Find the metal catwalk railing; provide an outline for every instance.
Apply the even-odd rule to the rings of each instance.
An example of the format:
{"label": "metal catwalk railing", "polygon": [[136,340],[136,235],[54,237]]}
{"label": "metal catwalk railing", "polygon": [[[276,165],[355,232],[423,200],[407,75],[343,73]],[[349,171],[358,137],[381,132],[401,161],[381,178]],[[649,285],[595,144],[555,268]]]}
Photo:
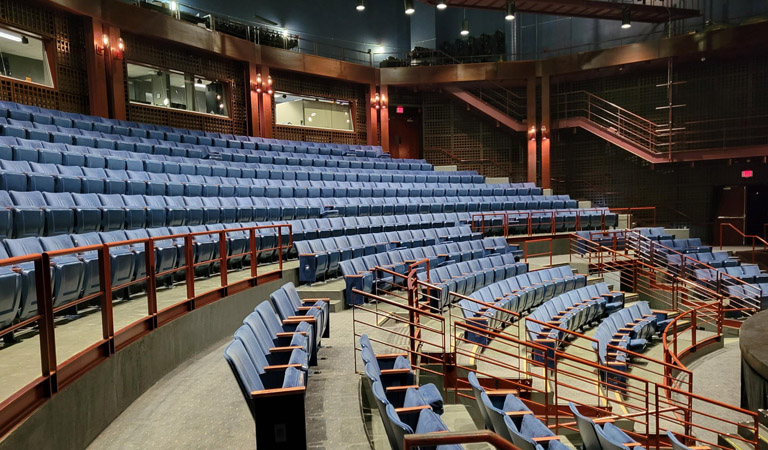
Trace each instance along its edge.
{"label": "metal catwalk railing", "polygon": [[[0,436],[5,435],[57,392],[69,385],[100,363],[136,340],[183,315],[228,296],[263,283],[281,279],[284,254],[292,245],[291,225],[285,224],[210,231],[130,240],[47,252],[0,260],[0,266],[9,267],[23,276],[29,277],[30,289],[36,289],[36,310],[34,314],[0,331],[0,338],[22,335],[23,339],[0,349],[0,356],[18,356],[13,349],[39,340],[38,361],[28,355],[23,360],[3,362],[6,367],[39,364],[38,376],[32,376],[23,387],[0,403]],[[89,252],[97,254],[99,290],[69,303],[54,306],[52,274],[58,259],[65,256],[83,257]],[[131,281],[112,285],[112,256],[129,247],[133,256],[143,251],[144,272]],[[113,294],[130,288],[145,292],[146,312],[119,319],[126,325],[115,327],[118,301],[113,299]],[[83,337],[83,329],[73,338],[67,312],[89,306],[92,314],[99,315],[101,320],[90,337]],[[184,263],[159,273],[156,261],[156,243],[173,241],[172,247],[184,256]],[[217,251],[208,259],[195,260],[195,247],[204,236],[217,239]],[[173,300],[159,304],[158,295],[169,291],[158,286],[166,283],[166,279],[183,284],[185,289],[178,287],[170,290],[180,293]],[[206,266],[220,272],[207,279],[207,290],[203,292],[196,290],[196,283],[203,284],[206,280],[196,276],[196,270]],[[243,252],[232,252],[229,238],[236,234],[248,241]],[[274,255],[277,260],[263,262],[272,266],[271,270],[259,273],[258,267],[261,255]],[[262,247],[258,244],[264,232],[275,236],[275,246]],[[235,268],[234,259],[244,269],[236,281],[229,271]],[[58,358],[56,352],[65,345],[72,357]],[[89,316],[82,316],[75,321],[87,321]],[[34,274],[30,273],[29,263],[33,264]],[[61,335],[64,343],[57,342]]]}
{"label": "metal catwalk railing", "polygon": [[[517,394],[535,414],[556,433],[577,430],[574,417],[565,405],[570,401],[589,416],[608,417],[623,424],[632,438],[647,448],[661,449],[671,446],[665,432],[670,430],[687,443],[726,449],[718,437],[725,436],[746,448],[759,449],[757,414],[694,393],[694,374],[684,364],[685,358],[695,351],[722,340],[725,297],[714,290],[674,275],[633,256],[629,251],[618,252],[592,241],[574,236],[571,244],[573,261],[586,264],[590,273],[649,303],[656,309],[661,309],[673,319],[658,338],[662,358],[607,344],[607,352],[624,352],[628,362],[621,366],[599,362],[595,339],[581,332],[546,323],[549,328],[557,331],[556,343],[544,345],[532,340],[521,324],[534,320],[519,313],[453,293],[449,293],[453,306],[443,311],[429,310],[429,299],[423,296],[435,287],[417,279],[417,269],[401,275],[399,285],[404,288],[398,295],[408,302],[391,298],[393,291],[385,297],[359,292],[368,302],[354,308],[355,342],[362,333],[370,331],[384,348],[398,341],[397,348],[412,355],[412,361],[427,355],[439,362],[446,401],[475,398],[465,375],[474,370],[485,388],[508,390]],[[356,314],[386,307],[388,317],[408,317],[409,330],[397,333],[384,327],[371,327],[360,320]],[[423,339],[425,330],[441,335],[440,342]],[[742,438],[737,432],[738,427],[751,431],[754,439]],[[425,364],[413,366],[419,372]],[[463,314],[466,310],[482,314]]]}

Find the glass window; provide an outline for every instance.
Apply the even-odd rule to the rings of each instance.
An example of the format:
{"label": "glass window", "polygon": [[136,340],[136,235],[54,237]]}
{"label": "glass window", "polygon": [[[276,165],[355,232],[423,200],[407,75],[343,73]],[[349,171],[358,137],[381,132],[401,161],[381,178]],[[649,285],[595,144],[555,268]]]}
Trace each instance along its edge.
{"label": "glass window", "polygon": [[0,28],[0,75],[53,87],[51,72],[44,44],[41,38],[7,28]]}
{"label": "glass window", "polygon": [[200,76],[173,71],[166,71],[136,64],[128,63],[127,70],[129,97],[131,102],[224,116],[228,116],[228,104],[225,83],[218,81],[208,80]]}
{"label": "glass window", "polygon": [[302,96],[281,92],[275,92],[276,114],[276,123],[280,125],[286,125],[333,129],[348,131],[354,131],[354,124],[352,117],[351,105],[348,101]]}

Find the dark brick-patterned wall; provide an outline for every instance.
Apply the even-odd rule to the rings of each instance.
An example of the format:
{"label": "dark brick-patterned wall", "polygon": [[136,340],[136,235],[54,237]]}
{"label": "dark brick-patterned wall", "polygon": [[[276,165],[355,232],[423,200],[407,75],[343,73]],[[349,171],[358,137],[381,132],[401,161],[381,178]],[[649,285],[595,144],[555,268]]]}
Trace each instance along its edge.
{"label": "dark brick-patterned wall", "polygon": [[0,99],[48,108],[87,114],[89,110],[87,75],[85,57],[84,18],[38,4],[30,0],[0,0],[0,22],[42,36],[48,46],[51,41],[55,43],[55,61],[51,61],[51,70],[55,72],[55,84],[53,88],[7,79],[0,80]]}
{"label": "dark brick-patterned wall", "polygon": [[230,109],[230,118],[192,113],[179,110],[134,104],[128,103],[127,82],[126,76],[126,101],[129,120],[170,126],[231,134],[247,135],[247,118],[248,110],[246,96],[245,63],[214,56],[194,49],[165,42],[160,42],[140,36],[124,33],[122,37],[126,42],[125,63],[132,62],[147,64],[164,69],[170,69],[198,75],[210,80],[216,80],[229,84]]}
{"label": "dark brick-patterned wall", "polygon": [[369,86],[286,71],[272,71],[271,75],[273,79],[275,90],[303,96],[315,96],[329,99],[350,101],[354,111],[354,132],[325,129],[280,125],[274,124],[274,103],[273,106],[273,131],[275,139],[283,139],[316,142],[329,142],[364,145],[367,141],[366,98]]}

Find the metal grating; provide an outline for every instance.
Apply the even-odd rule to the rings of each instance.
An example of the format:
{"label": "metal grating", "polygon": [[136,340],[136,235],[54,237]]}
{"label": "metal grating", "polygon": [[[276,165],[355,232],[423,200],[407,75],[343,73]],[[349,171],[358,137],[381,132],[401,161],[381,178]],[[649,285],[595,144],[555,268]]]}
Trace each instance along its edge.
{"label": "metal grating", "polygon": [[[423,93],[422,99],[423,145],[425,151],[424,155],[428,162],[437,165],[452,165],[458,162],[449,155],[468,162],[458,164],[460,170],[477,170],[480,174],[493,177],[509,177],[511,181],[524,181],[526,176],[525,161],[525,136],[521,133],[508,132],[497,126],[495,122],[471,111],[467,111],[466,106],[440,93]],[[441,149],[445,152],[429,149]]]}

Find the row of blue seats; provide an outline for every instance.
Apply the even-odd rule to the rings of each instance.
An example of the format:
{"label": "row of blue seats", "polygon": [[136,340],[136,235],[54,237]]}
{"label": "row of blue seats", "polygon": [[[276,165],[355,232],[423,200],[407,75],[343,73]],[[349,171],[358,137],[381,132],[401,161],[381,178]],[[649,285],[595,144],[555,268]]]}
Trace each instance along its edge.
{"label": "row of blue seats", "polygon": [[[183,238],[161,239],[168,236],[210,231],[237,230],[243,227],[253,227],[255,223],[241,224],[225,224],[165,227],[119,231],[70,234],[47,237],[30,237],[15,239],[5,239],[0,247],[0,259],[110,243],[153,238],[155,272],[159,274],[183,267],[187,263]],[[51,270],[54,308],[96,294],[100,289],[97,251],[82,251],[73,254],[53,257]],[[0,268],[0,283],[4,288],[0,297],[0,328],[4,328],[16,320],[24,320],[36,314],[37,304],[34,264],[30,262]],[[111,286],[116,289],[146,276],[145,246],[143,242],[110,247]],[[196,264],[195,276],[207,276],[220,269],[219,258],[219,233],[195,236],[193,240],[193,257]],[[231,231],[226,234],[226,244],[229,268],[237,268],[251,263],[249,232],[245,230]],[[278,243],[277,234],[273,229],[257,231],[255,245],[260,261],[270,261],[276,256]],[[161,276],[158,281],[170,286],[174,279],[183,279],[184,271],[177,271],[175,275]],[[130,294],[127,289],[121,289],[124,298]]]}
{"label": "row of blue seats", "polygon": [[660,254],[668,254],[674,252],[685,254],[692,253],[703,253],[712,251],[712,247],[702,245],[701,238],[689,238],[687,239],[666,239],[653,244],[651,248],[653,252]]}
{"label": "row of blue seats", "polygon": [[392,216],[411,214],[454,214],[453,208],[478,207],[490,208],[490,204],[481,205],[462,203],[455,199],[452,203],[428,203],[424,200],[402,199],[398,202],[386,202],[382,199],[368,199],[370,203],[354,202],[350,199],[283,199],[279,198],[255,199],[248,197],[196,197],[102,194],[73,194],[67,193],[0,191],[0,235],[16,237],[54,235],[76,232],[95,231],[105,231],[165,226],[192,225],[254,221],[286,221],[325,217]]}
{"label": "row of blue seats", "polygon": [[[506,241],[502,238],[504,245],[500,245],[496,238],[486,238],[482,240],[475,240],[452,242],[425,247],[418,247],[393,251],[387,255],[363,257],[341,262],[340,266],[345,282],[345,297],[348,305],[364,304],[364,298],[352,291],[356,289],[363,292],[373,293],[376,281],[384,280],[390,283],[395,281],[392,277],[382,273],[377,273],[373,270],[376,266],[393,265],[396,270],[405,271],[407,265],[415,264],[428,259],[430,268],[448,264],[471,261],[475,258],[480,258],[478,270],[492,269],[504,273],[503,261],[483,258],[484,256],[510,254],[519,259],[521,252],[516,246],[512,247],[506,245]],[[501,266],[497,269],[493,268],[495,263]]]}
{"label": "row of blue seats", "polygon": [[[361,352],[365,373],[392,450],[402,450],[404,446],[404,435],[418,433],[417,434],[449,431],[439,416],[443,413],[443,398],[436,386],[430,383],[419,386],[414,383],[415,376],[409,363],[404,354],[376,354],[367,335],[363,334],[360,338]],[[459,445],[443,445],[438,447],[421,445],[421,449],[461,450],[463,447]]]}
{"label": "row of blue seats", "polygon": [[233,340],[224,351],[224,356],[241,390],[256,425],[256,441],[259,448],[273,448],[277,445],[299,448],[306,448],[306,434],[304,408],[308,371],[308,367],[317,363],[316,354],[323,329],[330,324],[326,321],[327,302],[320,300],[301,300],[292,284],[287,284],[271,294],[271,299],[277,312],[269,302],[263,302],[245,318],[242,326],[235,332]]}
{"label": "row of blue seats", "polygon": [[235,196],[300,198],[313,197],[399,197],[512,196],[534,199],[548,199],[574,209],[578,203],[565,195],[553,196],[530,195],[530,190],[526,188],[482,187],[473,188],[461,187],[426,187],[412,183],[373,183],[308,180],[272,180],[265,178],[221,177],[217,175],[201,175],[181,174],[140,170],[111,169],[21,161],[0,160],[0,188],[7,190],[33,190],[53,192],[116,193],[162,195]]}
{"label": "row of blue seats", "polygon": [[674,236],[666,233],[666,230],[662,227],[641,227],[632,229],[632,231],[652,240],[657,241],[665,240],[674,238]]}
{"label": "row of blue seats", "polygon": [[716,268],[734,267],[740,265],[740,260],[730,256],[728,252],[708,252],[688,253],[684,255],[673,253],[666,255],[668,268],[675,269],[675,272],[680,273],[683,264],[685,264],[687,269],[691,269],[705,265]]}
{"label": "row of blue seats", "polygon": [[291,141],[225,134],[214,132],[209,132],[112,119],[54,110],[11,102],[3,101],[0,105],[0,118],[8,118],[12,120],[59,126],[63,128],[96,131],[127,136],[154,136],[159,139],[180,142],[198,143],[202,142],[221,147],[234,146],[238,143],[253,143],[271,145],[289,148],[293,147],[314,148],[331,150],[330,154],[341,156],[346,154],[364,157],[389,157],[383,153],[381,147],[377,146]]}
{"label": "row of blue seats", "polygon": [[[446,265],[434,268],[430,268],[429,272],[422,272],[417,275],[418,279],[433,285],[427,291],[430,305],[433,311],[442,311],[451,304],[450,292],[466,296],[470,295],[476,291],[501,280],[527,273],[528,267],[527,263],[518,263],[515,254],[506,253],[498,256],[485,256],[481,254],[469,261]],[[493,268],[484,268],[482,263],[488,261]],[[497,267],[504,270],[497,272]]]}
{"label": "row of blue seats", "polygon": [[598,327],[592,347],[596,351],[599,363],[616,371],[601,371],[600,378],[608,386],[621,391],[626,389],[626,377],[617,372],[627,372],[629,368],[629,355],[620,349],[626,349],[633,352],[639,352],[644,351],[649,341],[655,334],[663,331],[671,320],[667,311],[656,310],[652,311],[646,301],[641,301],[615,312],[604,319]]}
{"label": "row of blue seats", "polygon": [[[408,230],[374,233],[342,237],[298,241],[294,244],[298,252],[299,264],[299,280],[303,283],[312,283],[318,280],[337,276],[340,262],[401,248],[432,246],[445,239],[454,232],[459,232],[460,228],[432,228],[421,230]],[[467,226],[463,227],[467,233],[472,232]]]}
{"label": "row of blue seats", "polygon": [[[541,304],[557,295],[586,285],[586,276],[573,273],[570,266],[565,265],[533,271],[497,282],[478,290],[465,299],[459,300],[459,306],[466,321],[476,327],[493,330],[501,330],[511,323],[516,320],[517,315],[522,315],[531,311]],[[488,345],[488,336],[481,333],[467,332],[466,339],[484,345]]]}
{"label": "row of blue seats", "polygon": [[[265,144],[254,144],[242,143],[243,148],[231,149],[213,146],[208,138],[189,137],[192,142],[167,140],[168,134],[161,138],[151,137],[154,132],[148,132],[149,137],[143,136],[114,134],[96,131],[67,128],[50,124],[42,124],[0,118],[0,132],[2,136],[41,143],[51,143],[63,145],[73,145],[114,150],[121,150],[140,153],[169,155],[193,158],[216,158],[226,161],[247,162],[267,162],[271,160],[283,160],[282,164],[309,166],[350,168],[354,162],[356,166],[392,170],[421,172],[432,171],[433,166],[421,160],[413,162],[380,158],[366,158],[331,156],[328,148],[323,155],[318,148],[296,147],[286,151],[276,150],[268,145],[264,148],[255,150]],[[241,146],[238,140],[232,143]],[[291,164],[286,160],[295,160]],[[469,175],[476,175],[475,171]]]}
{"label": "row of blue seats", "polygon": [[541,363],[548,361],[554,364],[554,351],[564,346],[568,339],[572,337],[567,335],[567,331],[583,331],[593,326],[601,320],[605,314],[610,314],[624,307],[624,294],[618,291],[610,291],[605,283],[598,283],[565,292],[542,304],[531,313],[526,321],[526,328],[530,341],[543,346],[547,348],[546,355],[538,351],[534,352],[533,359]]}
{"label": "row of blue seats", "polygon": [[536,417],[532,410],[516,395],[517,390],[494,390],[483,387],[475,372],[469,371],[468,376],[468,381],[472,389],[475,400],[484,422],[486,428],[493,431],[522,450],[564,450],[568,449],[550,429]]}
{"label": "row of blue seats", "polygon": [[590,253],[603,251],[602,247],[616,251],[623,251],[626,247],[626,235],[624,231],[612,231],[608,232],[598,231],[576,231],[575,234],[581,238],[576,241],[575,250],[582,255]]}
{"label": "row of blue seats", "polygon": [[[569,408],[575,419],[582,441],[582,450],[624,450],[630,448],[641,450],[645,450],[642,446],[614,424],[615,420],[611,416],[592,419],[582,414],[573,402],[569,402]],[[674,434],[668,433],[675,440]],[[676,447],[673,450],[683,450]]]}
{"label": "row of blue seats", "polygon": [[[768,273],[762,272],[757,264],[742,264],[742,265],[726,267],[714,269],[694,269],[694,277],[705,286],[710,287],[717,283],[722,277],[718,274],[724,273],[730,276],[751,284],[757,284],[768,283]],[[724,278],[723,282],[727,284],[732,284],[731,278]]]}
{"label": "row of blue seats", "polygon": [[[416,180],[429,180],[445,182],[462,182],[474,184],[484,184],[484,177],[471,173],[398,170],[383,161],[339,161],[314,158],[275,157],[264,155],[255,155],[251,157],[219,159],[200,159],[203,155],[201,150],[159,146],[116,145],[114,149],[106,143],[99,147],[99,141],[91,142],[92,138],[79,140],[79,145],[25,139],[7,135],[0,137],[0,153],[4,159],[25,160],[30,162],[74,164],[82,159],[92,167],[119,167],[125,160],[162,161],[220,167],[236,167],[255,170],[260,169],[282,172],[294,172],[309,173],[318,172],[349,176],[352,181],[356,181],[355,174],[396,176]],[[368,181],[364,177],[359,181]]]}

